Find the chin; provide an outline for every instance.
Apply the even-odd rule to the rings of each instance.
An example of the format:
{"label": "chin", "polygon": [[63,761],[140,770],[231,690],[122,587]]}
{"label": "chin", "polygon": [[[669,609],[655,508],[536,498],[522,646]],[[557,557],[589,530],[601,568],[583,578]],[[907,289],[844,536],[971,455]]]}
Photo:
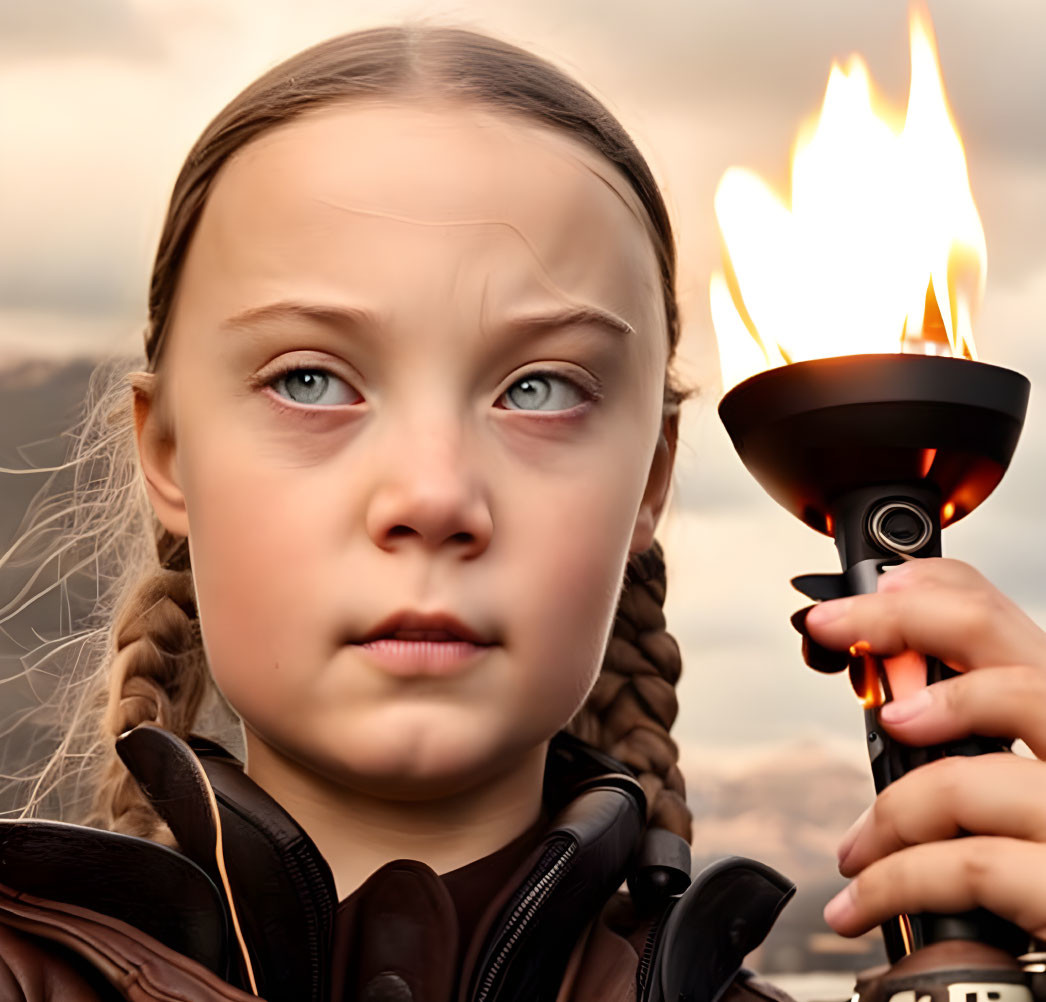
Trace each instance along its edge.
{"label": "chin", "polygon": [[516,765],[541,743],[540,738],[529,742],[512,741],[471,726],[444,720],[435,725],[390,727],[371,732],[368,741],[360,734],[349,749],[342,744],[328,772],[331,777],[369,796],[395,800],[418,800],[441,799],[466,791]]}

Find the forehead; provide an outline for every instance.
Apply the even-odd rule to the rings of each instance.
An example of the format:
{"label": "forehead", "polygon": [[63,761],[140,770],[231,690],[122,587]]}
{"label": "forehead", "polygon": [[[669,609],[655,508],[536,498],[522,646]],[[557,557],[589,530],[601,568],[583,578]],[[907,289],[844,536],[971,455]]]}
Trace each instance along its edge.
{"label": "forehead", "polygon": [[220,171],[197,230],[197,270],[222,277],[232,298],[252,297],[242,283],[262,281],[269,287],[308,271],[310,279],[323,284],[328,278],[355,292],[386,268],[424,267],[428,278],[443,271],[460,293],[471,282],[495,300],[539,288],[560,300],[597,296],[603,304],[632,314],[629,321],[646,325],[660,314],[659,278],[646,214],[628,183],[608,160],[568,135],[516,116],[468,105],[355,102],[323,108],[261,136],[238,152]]}

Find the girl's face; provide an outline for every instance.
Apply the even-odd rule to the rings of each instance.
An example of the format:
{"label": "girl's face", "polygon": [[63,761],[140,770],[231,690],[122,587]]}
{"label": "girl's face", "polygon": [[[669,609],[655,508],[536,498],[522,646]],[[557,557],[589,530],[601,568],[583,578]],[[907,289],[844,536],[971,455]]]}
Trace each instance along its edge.
{"label": "girl's face", "polygon": [[[427,797],[461,791],[530,755],[578,710],[598,673],[628,553],[647,548],[670,481],[674,435],[662,436],[662,399],[667,343],[658,269],[641,207],[615,168],[572,138],[513,117],[463,105],[356,101],[318,111],[251,142],[223,168],[207,201],[180,279],[158,402],[138,402],[139,444],[151,498],[166,528],[189,539],[205,648],[216,682],[246,725],[249,756],[258,743],[339,783],[386,797]],[[408,644],[361,645],[385,619],[401,611],[450,614],[489,646],[423,645],[429,654],[396,657]]]}

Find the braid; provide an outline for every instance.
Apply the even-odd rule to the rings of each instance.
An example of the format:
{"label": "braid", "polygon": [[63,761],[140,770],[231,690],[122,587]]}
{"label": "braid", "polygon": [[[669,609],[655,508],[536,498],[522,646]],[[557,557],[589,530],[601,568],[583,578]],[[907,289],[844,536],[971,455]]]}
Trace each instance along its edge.
{"label": "braid", "polygon": [[[207,689],[208,678],[199,629],[191,570],[159,567],[142,579],[115,617],[108,703],[102,726],[108,747],[117,736],[149,720],[184,738],[190,732]],[[173,845],[171,832],[145,800],[135,780],[111,748],[94,798],[94,821],[107,829],[137,835]]]}
{"label": "braid", "polygon": [[666,591],[666,574],[661,545],[657,542],[647,551],[630,557],[611,636],[599,676],[583,707],[567,727],[570,732],[617,758],[636,771],[647,797],[649,826],[666,828],[690,842],[692,816],[686,803],[684,781],[678,766],[678,748],[668,733],[679,709],[674,688],[681,674],[681,656],[675,639],[667,632],[663,608]]}

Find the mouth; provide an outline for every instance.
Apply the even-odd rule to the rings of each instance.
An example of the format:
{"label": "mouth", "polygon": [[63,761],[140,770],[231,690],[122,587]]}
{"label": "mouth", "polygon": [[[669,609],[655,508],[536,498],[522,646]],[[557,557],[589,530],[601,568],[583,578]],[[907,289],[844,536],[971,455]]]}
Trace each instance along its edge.
{"label": "mouth", "polygon": [[451,614],[442,612],[421,613],[408,610],[395,613],[379,623],[356,643],[366,645],[381,640],[392,640],[409,642],[462,643],[477,647],[494,646],[493,637],[469,626]]}
{"label": "mouth", "polygon": [[378,625],[353,645],[387,673],[401,678],[447,676],[461,674],[497,644],[492,635],[482,633],[447,613],[424,614],[409,611],[393,614]]}

